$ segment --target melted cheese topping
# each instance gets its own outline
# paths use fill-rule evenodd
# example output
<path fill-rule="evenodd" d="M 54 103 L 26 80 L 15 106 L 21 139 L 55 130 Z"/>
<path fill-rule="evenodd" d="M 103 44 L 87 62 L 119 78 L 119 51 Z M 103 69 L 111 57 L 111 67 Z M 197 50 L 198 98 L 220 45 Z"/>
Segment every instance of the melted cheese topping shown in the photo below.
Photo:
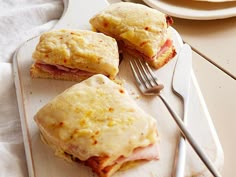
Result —
<path fill-rule="evenodd" d="M 33 54 L 33 58 L 37 61 L 43 63 L 54 65 L 58 65 L 65 66 L 72 69 L 74 68 L 93 73 L 98 73 L 108 75 L 113 79 L 118 72 L 119 58 L 118 47 L 116 41 L 112 38 L 103 34 L 90 31 L 82 30 L 56 30 L 54 31 L 47 32 L 40 36 L 40 40 Z"/>
<path fill-rule="evenodd" d="M 58 146 L 58 149 L 62 150 L 82 160 L 86 160 L 91 157 L 96 156 L 108 156 L 114 160 L 121 156 L 125 156 L 126 157 L 132 154 L 133 150 L 138 147 L 144 147 L 155 143 L 158 137 L 157 138 L 156 120 L 146 113 L 140 108 L 137 106 L 133 99 L 129 97 L 124 88 L 110 80 L 106 77 L 102 75 L 95 75 L 84 81 L 71 87 L 48 103 L 36 114 L 35 119 L 42 133 L 46 138 L 48 143 Z"/>
<path fill-rule="evenodd" d="M 150 58 L 156 55 L 167 38 L 166 32 L 168 26 L 166 22 L 166 15 L 156 10 L 140 4 L 125 2 L 121 2 L 119 3 L 115 3 L 111 5 L 107 8 L 90 19 L 90 23 L 92 24 L 95 29 L 115 38 L 118 40 L 122 40 L 126 45 L 144 54 Z"/>

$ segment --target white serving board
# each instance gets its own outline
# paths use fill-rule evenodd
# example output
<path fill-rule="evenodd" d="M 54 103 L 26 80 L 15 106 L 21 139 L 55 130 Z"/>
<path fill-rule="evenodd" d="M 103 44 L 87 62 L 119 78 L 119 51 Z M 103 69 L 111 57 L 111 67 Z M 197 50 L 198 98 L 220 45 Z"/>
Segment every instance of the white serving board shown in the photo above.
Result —
<path fill-rule="evenodd" d="M 14 74 L 18 103 L 22 126 L 25 149 L 29 174 L 30 177 L 92 177 L 96 176 L 89 168 L 75 162 L 69 163 L 57 157 L 55 157 L 51 149 L 40 140 L 38 128 L 33 118 L 37 111 L 50 100 L 69 87 L 77 82 L 41 79 L 31 79 L 29 72 L 30 67 L 33 62 L 31 57 L 39 38 L 37 37 L 24 43 L 17 51 L 14 58 Z M 136 86 L 128 62 L 130 56 L 125 56 L 120 66 L 120 71 L 117 78 L 122 80 L 126 89 L 133 99 L 147 112 L 157 119 L 160 138 L 160 160 L 148 162 L 129 170 L 117 172 L 113 177 L 170 177 L 172 171 L 176 146 L 179 135 L 178 129 L 168 111 L 159 98 L 155 96 L 149 97 L 141 95 Z M 193 72 L 192 75 L 188 124 L 188 128 L 196 139 L 202 146 L 217 168 L 221 168 L 223 164 L 223 152 L 215 130 L 203 99 Z M 107 6 L 107 2 L 104 0 L 97 1 L 91 0 L 81 1 L 83 0 L 71 0 L 68 5 L 62 18 L 54 28 L 90 29 L 88 19 L 100 10 Z M 178 55 L 165 66 L 157 71 L 156 74 L 160 80 L 165 86 L 164 93 L 166 97 L 174 108 L 181 116 L 182 112 L 182 105 L 180 99 L 171 91 L 171 82 L 174 68 Z M 203 164 L 189 145 L 187 147 L 186 176 L 210 176 L 208 172 Z M 170 28 L 173 36 L 175 46 L 178 52 L 182 44 L 182 40 L 178 33 L 172 28 Z"/>

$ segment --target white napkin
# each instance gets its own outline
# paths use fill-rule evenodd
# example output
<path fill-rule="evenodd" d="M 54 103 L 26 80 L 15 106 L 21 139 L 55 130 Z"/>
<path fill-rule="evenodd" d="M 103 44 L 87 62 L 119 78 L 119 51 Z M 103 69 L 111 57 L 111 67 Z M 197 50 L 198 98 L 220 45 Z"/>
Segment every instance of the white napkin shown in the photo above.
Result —
<path fill-rule="evenodd" d="M 0 63 L 0 81 L 1 85 L 0 90 L 0 158 L 1 156 L 0 165 L 0 176 L 2 177 L 11 176 L 15 176 L 20 177 L 27 176 L 26 163 L 25 159 L 23 142 L 22 138 L 21 127 L 18 110 L 15 91 L 14 88 L 12 65 L 11 63 Z"/>
<path fill-rule="evenodd" d="M 63 10 L 63 4 L 62 0 L 5 0 L 0 2 L 0 177 L 26 177 L 28 176 L 23 142 L 20 119 L 18 109 L 13 77 L 12 60 L 12 56 L 19 45 L 29 39 L 43 32 L 51 29 L 56 24 L 58 19 L 61 17 Z"/>
<path fill-rule="evenodd" d="M 0 2 L 0 62 L 12 62 L 12 56 L 17 46 L 18 46 L 26 40 L 52 28 L 55 24 L 57 19 L 59 19 L 62 13 L 63 9 L 63 4 L 62 0 L 6 0 Z"/>

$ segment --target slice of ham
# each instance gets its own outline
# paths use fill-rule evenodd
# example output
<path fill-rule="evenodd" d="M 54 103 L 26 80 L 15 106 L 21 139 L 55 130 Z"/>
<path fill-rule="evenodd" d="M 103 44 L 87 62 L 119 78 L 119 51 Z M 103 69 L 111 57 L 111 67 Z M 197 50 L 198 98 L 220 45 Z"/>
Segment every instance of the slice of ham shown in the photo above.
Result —
<path fill-rule="evenodd" d="M 147 57 L 146 55 L 142 54 L 142 57 L 148 62 L 155 61 L 153 60 L 158 59 L 158 57 L 159 57 L 163 54 L 171 47 L 172 47 L 173 43 L 173 41 L 169 39 L 168 38 L 157 54 L 151 57 Z"/>
<path fill-rule="evenodd" d="M 60 75 L 65 73 L 73 75 L 82 76 L 86 76 L 88 77 L 94 75 L 94 73 L 89 72 L 81 70 L 74 68 L 70 68 L 60 65 L 52 65 L 41 62 L 37 62 L 35 63 L 35 67 L 36 67 L 40 69 L 45 72 L 49 73 L 53 75 Z"/>
<path fill-rule="evenodd" d="M 160 50 L 156 55 L 155 57 L 157 58 L 163 54 L 171 47 L 172 47 L 173 43 L 173 41 L 169 39 L 167 39 L 163 46 L 162 46 Z"/>
<path fill-rule="evenodd" d="M 127 157 L 122 157 L 118 158 L 115 162 L 119 163 L 130 162 L 128 161 L 143 160 L 156 160 L 154 159 L 158 160 L 159 158 L 158 142 L 154 144 L 150 145 L 146 147 L 142 147 L 136 148 L 133 152 L 131 156 Z"/>
<path fill-rule="evenodd" d="M 167 39 L 163 46 L 161 48 L 154 56 L 150 57 L 149 57 L 137 50 L 127 45 L 123 42 L 122 41 L 118 41 L 119 46 L 124 50 L 131 54 L 132 55 L 141 57 L 148 62 L 154 61 L 155 60 L 163 54 L 170 48 L 173 46 L 173 41 L 171 39 Z"/>
<path fill-rule="evenodd" d="M 110 165 L 107 166 L 106 163 L 109 158 L 110 157 L 104 156 L 106 157 L 98 156 L 90 157 L 89 159 L 85 161 L 85 165 L 86 165 L 92 168 L 93 171 L 98 174 L 98 176 L 104 177 L 108 177 L 109 176 L 119 169 L 124 163 L 133 161 L 142 160 L 158 160 L 159 158 L 159 156 L 158 143 L 157 143 L 144 147 L 140 147 L 135 149 L 132 154 L 128 157 L 121 156 Z"/>

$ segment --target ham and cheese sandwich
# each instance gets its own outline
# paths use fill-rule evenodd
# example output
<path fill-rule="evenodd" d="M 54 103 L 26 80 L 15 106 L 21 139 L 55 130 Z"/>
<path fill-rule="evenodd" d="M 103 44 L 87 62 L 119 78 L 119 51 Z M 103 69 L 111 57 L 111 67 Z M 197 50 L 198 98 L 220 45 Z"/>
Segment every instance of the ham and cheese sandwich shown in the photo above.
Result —
<path fill-rule="evenodd" d="M 140 57 L 147 61 L 149 64 L 155 68 L 159 68 L 168 62 L 172 58 L 174 57 L 176 53 L 170 33 L 167 28 L 174 22 L 171 17 L 165 14 L 154 9 L 148 7 L 144 5 L 134 3 L 126 2 L 121 2 L 119 3 L 115 3 L 107 7 L 107 8 L 100 12 L 90 19 L 90 22 L 94 29 L 107 35 L 114 37 L 118 42 L 119 47 L 123 50 L 134 56 Z"/>
<path fill-rule="evenodd" d="M 54 31 L 46 32 L 41 36 L 38 44 L 33 54 L 33 58 L 35 62 L 32 66 L 30 71 L 33 78 L 46 78 L 79 81 L 83 80 L 95 74 L 103 74 L 107 76 L 112 79 L 115 77 L 118 72 L 119 58 L 118 48 L 116 40 L 108 36 L 91 31 L 81 30 L 56 30 Z"/>
<path fill-rule="evenodd" d="M 124 167 L 127 163 L 159 159 L 158 148 L 158 137 L 156 120 L 148 114 L 144 112 L 128 94 L 124 88 L 102 74 L 97 74 L 71 87 L 56 97 L 38 111 L 34 118 L 41 132 L 43 140 L 52 147 L 57 155 L 66 159 L 81 162 L 90 167 L 100 177 L 109 177 L 122 167 Z"/>

